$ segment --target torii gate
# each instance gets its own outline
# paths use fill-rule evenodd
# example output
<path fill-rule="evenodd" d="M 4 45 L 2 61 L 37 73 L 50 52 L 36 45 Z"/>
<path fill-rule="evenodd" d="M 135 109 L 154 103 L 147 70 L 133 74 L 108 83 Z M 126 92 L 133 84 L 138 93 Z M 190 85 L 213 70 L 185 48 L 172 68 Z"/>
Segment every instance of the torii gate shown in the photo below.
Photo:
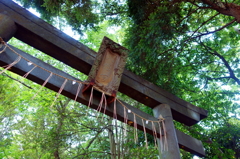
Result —
<path fill-rule="evenodd" d="M 123 102 L 126 107 L 147 119 L 152 120 L 157 120 L 160 112 L 165 119 L 167 130 L 167 137 L 169 144 L 169 150 L 162 155 L 167 159 L 175 159 L 180 158 L 179 147 L 201 157 L 206 156 L 202 144 L 202 142 L 174 128 L 172 119 L 182 123 L 188 126 L 192 126 L 201 120 L 207 117 L 207 111 L 201 108 L 195 106 L 177 97 L 149 82 L 134 74 L 129 71 L 125 70 L 123 74 L 120 86 L 119 91 L 153 109 L 155 117 L 149 115 L 128 104 Z M 85 74 L 88 74 L 93 63 L 96 53 L 84 45 L 65 34 L 42 20 L 10 0 L 0 0 L 0 37 L 4 38 L 5 41 L 9 40 L 12 36 L 59 60 Z M 37 64 L 43 68 L 49 70 L 69 79 L 77 79 L 47 64 L 16 48 L 13 48 L 22 56 Z M 37 68 L 27 76 L 27 78 L 37 83 L 41 84 L 47 79 L 49 74 L 39 68 Z M 55 76 L 50 79 L 46 85 L 46 87 L 54 91 L 58 92 L 65 80 L 57 76 Z M 0 55 L 0 66 L 8 64 L 12 62 L 16 59 L 17 55 L 13 54 L 11 50 L 7 49 L 2 53 Z M 30 70 L 26 62 L 22 61 L 13 66 L 11 71 L 16 73 L 22 76 Z M 75 100 L 75 93 L 77 88 L 67 82 L 66 84 L 61 94 Z M 138 130 L 143 130 L 145 126 L 147 133 L 152 134 L 155 132 L 150 125 L 143 125 L 140 118 L 136 118 Z M 119 106 L 119 102 L 116 108 L 117 108 L 117 120 L 124 121 L 123 107 Z M 86 97 L 79 93 L 77 101 L 88 106 L 89 96 Z M 105 114 L 112 117 L 114 112 L 111 104 L 106 110 Z M 96 96 L 90 108 L 97 109 L 99 101 Z M 127 121 L 133 121 L 135 117 L 131 114 L 128 114 Z M 160 135 L 157 130 L 158 137 Z"/>

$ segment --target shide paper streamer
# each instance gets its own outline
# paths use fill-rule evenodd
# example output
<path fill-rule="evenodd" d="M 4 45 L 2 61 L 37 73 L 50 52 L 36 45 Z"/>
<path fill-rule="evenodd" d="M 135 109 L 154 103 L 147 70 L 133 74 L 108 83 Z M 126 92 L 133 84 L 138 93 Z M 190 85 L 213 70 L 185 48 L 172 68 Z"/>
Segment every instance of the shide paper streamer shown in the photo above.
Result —
<path fill-rule="evenodd" d="M 123 108 L 123 122 L 134 127 L 134 142 L 138 144 L 138 126 L 142 126 L 145 138 L 145 144 L 148 149 L 148 144 L 146 132 L 146 125 L 151 124 L 154 140 L 155 145 L 157 148 L 157 138 L 159 138 L 160 142 L 161 151 L 168 151 L 168 145 L 166 135 L 166 130 L 165 126 L 164 119 L 160 114 L 158 120 L 150 120 L 143 117 L 137 114 L 122 103 L 117 97 L 118 88 L 120 83 L 122 74 L 124 69 L 127 58 L 127 49 L 114 42 L 106 37 L 104 37 L 103 41 L 95 61 L 89 74 L 88 80 L 84 82 L 67 78 L 57 74 L 39 66 L 26 58 L 22 56 L 14 50 L 0 37 L 0 54 L 4 52 L 7 48 L 9 49 L 18 56 L 13 62 L 5 66 L 0 66 L 4 68 L 4 69 L 0 71 L 0 75 L 15 65 L 21 60 L 25 60 L 27 65 L 32 68 L 22 76 L 25 78 L 36 68 L 39 68 L 49 73 L 49 75 L 35 95 L 31 98 L 34 99 L 37 95 L 48 82 L 51 78 L 54 75 L 64 79 L 64 81 L 61 86 L 53 102 L 50 107 L 53 106 L 57 99 L 64 89 L 65 85 L 69 81 L 78 88 L 77 89 L 74 101 L 76 101 L 81 89 L 84 85 L 83 92 L 84 93 L 88 91 L 86 90 L 90 90 L 90 95 L 88 107 L 92 106 L 94 90 L 102 93 L 101 99 L 97 108 L 97 112 L 102 112 L 105 114 L 107 106 L 111 103 L 113 103 L 113 118 L 117 120 L 118 115 L 117 108 L 117 101 Z M 133 121 L 128 120 L 128 114 L 133 114 Z M 157 134 L 156 124 L 159 130 Z M 126 126 L 124 132 L 126 135 Z M 138 124 L 139 118 L 141 122 Z M 118 122 L 115 122 L 116 127 Z"/>

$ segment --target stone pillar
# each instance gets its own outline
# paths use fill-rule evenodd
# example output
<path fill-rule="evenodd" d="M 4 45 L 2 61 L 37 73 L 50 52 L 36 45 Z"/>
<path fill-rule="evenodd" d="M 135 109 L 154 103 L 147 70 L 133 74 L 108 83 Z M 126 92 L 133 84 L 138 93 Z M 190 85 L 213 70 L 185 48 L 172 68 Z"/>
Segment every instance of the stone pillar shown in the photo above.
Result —
<path fill-rule="evenodd" d="M 159 138 L 157 138 L 159 154 L 160 154 L 160 159 L 181 159 L 180 154 L 180 152 L 177 138 L 173 121 L 171 110 L 169 105 L 165 104 L 160 104 L 153 109 L 154 117 L 159 118 L 160 115 L 160 113 L 165 120 L 164 121 L 166 129 L 166 136 L 168 144 L 168 150 L 166 151 L 162 151 L 161 153 L 160 142 Z M 164 139 L 164 136 L 163 137 Z"/>
<path fill-rule="evenodd" d="M 7 15 L 1 14 L 0 15 L 0 37 L 6 42 L 11 39 L 14 35 L 17 29 L 17 26 L 16 26 L 14 21 L 9 17 Z"/>

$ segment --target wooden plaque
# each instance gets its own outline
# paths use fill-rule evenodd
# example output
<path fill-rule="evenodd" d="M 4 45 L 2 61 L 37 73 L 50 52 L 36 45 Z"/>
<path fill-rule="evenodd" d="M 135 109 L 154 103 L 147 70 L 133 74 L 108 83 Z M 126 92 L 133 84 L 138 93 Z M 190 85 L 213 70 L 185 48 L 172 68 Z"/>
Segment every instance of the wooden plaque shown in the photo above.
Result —
<path fill-rule="evenodd" d="M 127 54 L 128 50 L 106 37 L 104 37 L 101 45 L 95 60 L 88 77 L 88 81 L 95 89 L 105 93 L 106 94 L 115 97 L 119 87 L 121 79 L 122 73 L 123 73 L 127 58 Z"/>

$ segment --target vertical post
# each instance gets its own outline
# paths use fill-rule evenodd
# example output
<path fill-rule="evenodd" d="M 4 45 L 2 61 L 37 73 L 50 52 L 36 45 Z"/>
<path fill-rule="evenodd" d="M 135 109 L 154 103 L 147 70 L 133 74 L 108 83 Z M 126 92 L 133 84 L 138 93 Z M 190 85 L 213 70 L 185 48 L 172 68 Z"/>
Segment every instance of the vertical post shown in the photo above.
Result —
<path fill-rule="evenodd" d="M 166 136 L 168 144 L 168 151 L 165 151 L 161 152 L 160 143 L 159 137 L 158 139 L 157 137 L 158 146 L 160 157 L 162 159 L 181 159 L 180 154 L 179 145 L 178 147 L 178 142 L 177 138 L 173 121 L 171 110 L 169 105 L 165 104 L 160 104 L 153 109 L 154 117 L 159 118 L 160 114 L 165 119 L 164 121 L 166 129 Z"/>
<path fill-rule="evenodd" d="M 17 29 L 17 28 L 14 21 L 9 17 L 7 15 L 1 14 L 0 15 L 0 37 L 6 42 L 13 37 Z"/>

